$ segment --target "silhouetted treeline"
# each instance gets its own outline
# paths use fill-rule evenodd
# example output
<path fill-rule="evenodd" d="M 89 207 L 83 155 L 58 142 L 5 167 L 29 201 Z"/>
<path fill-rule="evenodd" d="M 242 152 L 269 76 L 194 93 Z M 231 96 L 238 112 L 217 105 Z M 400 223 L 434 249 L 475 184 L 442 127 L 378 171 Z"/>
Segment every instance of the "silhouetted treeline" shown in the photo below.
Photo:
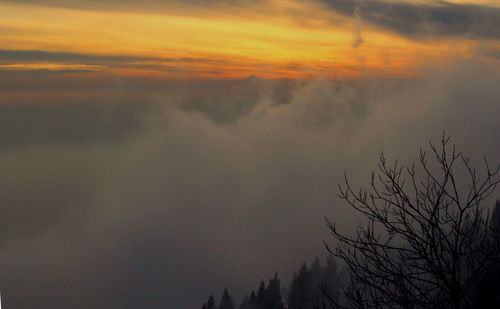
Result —
<path fill-rule="evenodd" d="M 334 222 L 327 220 L 327 225 L 335 242 L 335 249 L 324 243 L 331 256 L 323 267 L 317 258 L 309 268 L 305 263 L 294 274 L 286 297 L 282 297 L 277 273 L 268 285 L 261 283 L 257 291 L 245 297 L 240 309 L 318 309 L 322 308 L 363 309 L 389 308 L 394 309 L 485 309 L 500 308 L 500 200 L 496 202 L 491 215 L 485 202 L 491 199 L 500 183 L 500 165 L 492 169 L 485 158 L 483 172 L 472 166 L 470 159 L 456 149 L 455 145 L 450 143 L 450 137 L 444 133 L 439 146 L 429 142 L 431 156 L 421 149 L 418 163 L 405 166 L 388 162 L 382 153 L 377 170 L 373 172 L 368 186 L 353 189 L 347 176 L 344 185 L 339 186 L 339 197 L 366 219 L 366 223 L 359 225 L 354 233 L 344 234 L 338 230 Z M 342 286 L 334 256 L 349 270 L 347 283 Z M 210 298 L 204 308 L 213 308 L 214 299 Z"/>
<path fill-rule="evenodd" d="M 329 302 L 329 300 L 325 294 L 336 299 L 339 295 L 341 290 L 341 284 L 338 269 L 334 259 L 330 256 L 327 260 L 326 265 L 323 267 L 317 257 L 309 269 L 305 263 L 304 263 L 298 272 L 294 273 L 290 286 L 287 303 L 289 309 L 313 309 L 326 307 Z"/>
<path fill-rule="evenodd" d="M 227 289 L 225 289 L 218 306 L 212 294 L 201 309 L 310 309 L 336 308 L 331 300 L 338 304 L 342 304 L 343 290 L 349 277 L 347 271 L 340 271 L 338 266 L 333 256 L 329 256 L 323 266 L 317 257 L 309 267 L 305 262 L 293 275 L 292 279 L 287 289 L 282 286 L 277 273 L 266 284 L 263 280 L 256 290 L 252 291 L 244 297 L 240 305 L 236 306 Z M 496 255 L 498 262 L 492 263 L 493 267 L 489 271 L 478 276 L 473 299 L 465 308 L 476 308 L 487 309 L 500 308 L 500 255 Z M 499 232 L 497 237 L 500 243 L 500 201 L 497 200 L 490 219 L 490 225 Z M 344 303 L 341 307 L 352 308 Z"/>
<path fill-rule="evenodd" d="M 262 281 L 259 286 L 256 294 L 253 290 L 249 295 L 244 298 L 239 308 L 242 309 L 283 309 L 285 308 L 282 297 L 280 280 L 276 272 L 274 276 L 267 285 Z"/>
<path fill-rule="evenodd" d="M 285 293 L 277 273 L 269 280 L 267 284 L 262 280 L 256 291 L 252 291 L 244 297 L 238 309 L 307 309 L 326 308 L 329 303 L 328 297 L 332 297 L 336 299 L 340 294 L 341 288 L 341 282 L 337 265 L 333 257 L 329 256 L 324 266 L 317 257 L 309 268 L 305 262 L 294 274 L 287 293 Z M 235 308 L 233 301 L 227 289 L 225 289 L 221 300 L 218 307 L 212 295 L 201 309 L 231 309 Z"/>

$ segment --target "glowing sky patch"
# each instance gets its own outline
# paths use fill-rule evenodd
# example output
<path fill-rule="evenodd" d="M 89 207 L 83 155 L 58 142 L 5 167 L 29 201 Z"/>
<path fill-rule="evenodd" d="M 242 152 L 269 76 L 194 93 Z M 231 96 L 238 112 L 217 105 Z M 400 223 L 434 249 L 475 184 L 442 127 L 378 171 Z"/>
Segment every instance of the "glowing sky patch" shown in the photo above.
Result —
<path fill-rule="evenodd" d="M 32 1 L 22 4 L 9 1 L 0 2 L 0 37 L 3 50 L 20 51 L 32 50 L 58 53 L 65 52 L 94 55 L 128 56 L 151 59 L 124 62 L 92 63 L 62 63 L 55 59 L 42 65 L 47 69 L 92 69 L 120 75 L 155 76 L 174 78 L 236 78 L 254 74 L 264 77 L 275 78 L 283 77 L 302 78 L 321 76 L 336 78 L 361 76 L 366 75 L 405 76 L 418 74 L 417 66 L 423 63 L 434 62 L 441 65 L 450 59 L 450 53 L 453 58 L 466 58 L 477 49 L 479 42 L 471 38 L 441 37 L 437 40 L 414 40 L 364 21 L 362 11 L 358 20 L 348 14 L 340 14 L 320 1 L 302 2 L 290 0 L 273 0 L 254 5 L 224 5 L 206 8 L 201 5 L 190 5 L 172 1 L 171 6 L 151 12 L 146 1 L 143 10 L 125 10 L 112 1 L 105 8 L 83 1 L 68 2 L 67 7 L 61 7 L 58 1 Z M 12 62 L 3 64 L 0 69 L 36 67 L 42 64 Z M 196 58 L 204 61 L 161 61 L 173 58 Z M 362 38 L 361 44 L 354 44 L 356 38 Z"/>
<path fill-rule="evenodd" d="M 17 70 L 21 71 L 32 70 L 42 70 L 53 71 L 74 70 L 101 70 L 106 68 L 102 66 L 88 65 L 77 64 L 73 65 L 69 64 L 45 63 L 20 63 L 18 64 L 0 64 L 0 70 L 13 70 L 13 71 Z"/>

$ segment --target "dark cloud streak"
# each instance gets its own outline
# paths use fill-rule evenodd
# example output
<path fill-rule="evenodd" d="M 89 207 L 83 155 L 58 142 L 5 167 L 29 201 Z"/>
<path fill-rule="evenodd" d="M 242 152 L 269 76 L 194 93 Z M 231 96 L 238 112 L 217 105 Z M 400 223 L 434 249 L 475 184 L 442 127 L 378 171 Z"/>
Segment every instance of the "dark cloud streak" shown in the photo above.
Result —
<path fill-rule="evenodd" d="M 222 7 L 231 8 L 244 8 L 253 9 L 257 5 L 261 5 L 268 0 L 257 0 L 253 1 L 241 0 L 215 0 L 211 1 L 199 0 L 146 0 L 142 1 L 128 0 L 115 0 L 103 1 L 81 0 L 29 0 L 22 3 L 29 4 L 81 9 L 90 10 L 105 10 L 128 11 L 141 11 L 154 12 L 158 10 L 177 9 L 187 9 L 191 8 L 210 9 L 217 9 Z M 1 0 L 0 2 L 13 3 L 17 3 L 20 1 L 12 0 Z"/>
<path fill-rule="evenodd" d="M 135 56 L 113 55 L 84 54 L 80 53 L 54 52 L 35 50 L 0 50 L 0 63 L 9 63 L 18 62 L 22 63 L 27 62 L 49 62 L 66 63 L 89 64 L 96 64 L 111 65 L 117 63 L 157 62 L 163 62 L 170 63 L 174 62 L 179 63 L 196 63 L 200 62 L 207 63 L 221 63 L 224 61 L 215 59 L 203 58 L 179 57 L 153 57 Z"/>
<path fill-rule="evenodd" d="M 399 1 L 400 2 L 377 0 L 360 1 L 344 0 L 318 0 L 329 9 L 346 16 L 354 16 L 356 4 L 358 6 L 360 15 L 365 22 L 413 39 L 420 39 L 442 37 L 464 37 L 477 38 L 500 39 L 500 8 L 485 5 L 463 4 L 455 4 L 437 0 L 434 4 L 422 4 Z"/>

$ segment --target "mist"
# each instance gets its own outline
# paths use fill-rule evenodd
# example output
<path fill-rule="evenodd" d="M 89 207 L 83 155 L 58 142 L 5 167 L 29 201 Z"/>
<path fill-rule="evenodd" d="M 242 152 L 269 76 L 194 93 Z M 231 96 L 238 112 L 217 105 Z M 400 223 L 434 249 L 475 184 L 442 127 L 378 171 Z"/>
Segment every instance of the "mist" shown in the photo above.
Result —
<path fill-rule="evenodd" d="M 183 86 L 163 84 L 148 88 L 138 83 L 134 89 L 123 86 L 124 81 L 95 86 L 105 103 L 100 105 L 92 94 L 84 98 L 92 103 L 82 114 L 82 89 L 74 87 L 74 95 L 63 98 L 55 97 L 53 104 L 2 105 L 2 127 L 0 157 L 1 181 L 0 287 L 4 305 L 9 308 L 198 308 L 209 293 L 216 293 L 228 286 L 238 300 L 259 281 L 277 271 L 286 283 L 291 279 L 287 276 L 304 261 L 327 254 L 322 243 L 330 238 L 324 222 L 325 216 L 338 222 L 340 230 L 353 230 L 359 219 L 337 196 L 337 184 L 342 183 L 345 171 L 356 185 L 367 184 L 381 151 L 389 158 L 409 162 L 418 159 L 419 147 L 425 147 L 429 140 L 438 141 L 445 129 L 458 147 L 480 164 L 484 153 L 495 165 L 500 157 L 499 123 L 500 73 L 481 61 L 456 63 L 444 71 L 426 72 L 425 77 L 402 80 L 368 79 L 337 81 L 321 78 L 309 81 L 269 80 L 255 78 L 233 81 L 184 82 Z M 41 115 L 45 121 L 33 122 L 29 120 Z"/>

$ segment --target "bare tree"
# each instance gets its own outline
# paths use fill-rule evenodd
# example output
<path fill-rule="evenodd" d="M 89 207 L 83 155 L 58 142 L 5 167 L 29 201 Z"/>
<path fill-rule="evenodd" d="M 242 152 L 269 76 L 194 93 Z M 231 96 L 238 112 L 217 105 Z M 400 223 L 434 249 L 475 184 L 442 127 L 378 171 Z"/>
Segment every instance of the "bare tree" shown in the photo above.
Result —
<path fill-rule="evenodd" d="M 336 248 L 327 247 L 330 253 L 344 261 L 350 272 L 350 285 L 344 289 L 345 302 L 341 305 L 335 302 L 337 307 L 354 308 L 468 308 L 473 306 L 478 280 L 494 266 L 499 256 L 499 247 L 495 231 L 489 224 L 489 211 L 484 202 L 494 191 L 498 183 L 498 168 L 491 169 L 486 159 L 484 173 L 479 173 L 471 164 L 469 159 L 459 152 L 444 133 L 439 147 L 430 142 L 430 156 L 421 149 L 418 164 L 407 167 L 397 163 L 389 164 L 382 153 L 377 172 L 372 173 L 369 188 L 353 189 L 347 177 L 344 186 L 340 186 L 339 197 L 367 219 L 366 223 L 359 226 L 354 236 L 341 233 L 336 228 L 335 224 L 327 219 L 327 224 L 336 242 Z"/>

